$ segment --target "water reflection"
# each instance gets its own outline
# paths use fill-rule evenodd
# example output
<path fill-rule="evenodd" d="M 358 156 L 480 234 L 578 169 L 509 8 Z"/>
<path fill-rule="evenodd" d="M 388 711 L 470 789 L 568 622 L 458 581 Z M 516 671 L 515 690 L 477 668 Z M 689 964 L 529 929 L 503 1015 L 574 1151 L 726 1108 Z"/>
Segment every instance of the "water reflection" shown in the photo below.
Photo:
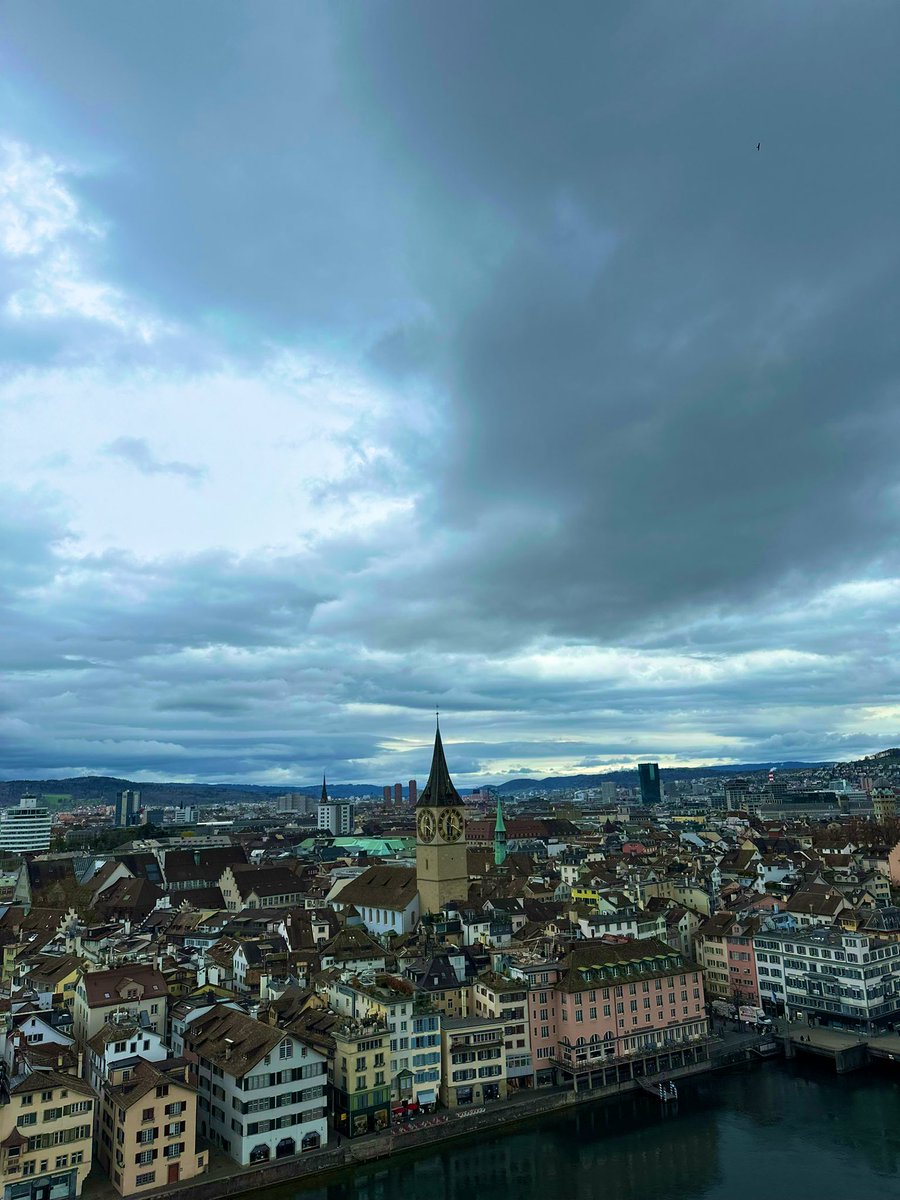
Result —
<path fill-rule="evenodd" d="M 871 1072 L 840 1078 L 832 1071 L 768 1064 L 751 1070 L 710 1075 L 683 1087 L 674 1109 L 642 1094 L 613 1103 L 600 1103 L 522 1127 L 507 1135 L 484 1135 L 437 1150 L 350 1172 L 321 1187 L 282 1187 L 258 1193 L 260 1200 L 483 1200 L 685 1200 L 733 1200 L 746 1194 L 763 1194 L 767 1200 L 792 1200 L 813 1195 L 819 1200 L 876 1200 L 897 1195 L 900 1100 L 900 1078 Z"/>

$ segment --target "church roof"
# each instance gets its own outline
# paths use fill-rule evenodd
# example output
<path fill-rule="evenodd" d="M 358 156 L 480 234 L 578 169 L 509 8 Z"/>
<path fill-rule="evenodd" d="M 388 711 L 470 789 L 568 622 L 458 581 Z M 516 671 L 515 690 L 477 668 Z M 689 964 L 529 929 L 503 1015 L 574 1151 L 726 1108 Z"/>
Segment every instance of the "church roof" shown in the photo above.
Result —
<path fill-rule="evenodd" d="M 425 787 L 418 797 L 417 807 L 463 806 L 463 803 L 451 780 L 445 757 L 439 727 L 436 732 L 431 770 Z"/>

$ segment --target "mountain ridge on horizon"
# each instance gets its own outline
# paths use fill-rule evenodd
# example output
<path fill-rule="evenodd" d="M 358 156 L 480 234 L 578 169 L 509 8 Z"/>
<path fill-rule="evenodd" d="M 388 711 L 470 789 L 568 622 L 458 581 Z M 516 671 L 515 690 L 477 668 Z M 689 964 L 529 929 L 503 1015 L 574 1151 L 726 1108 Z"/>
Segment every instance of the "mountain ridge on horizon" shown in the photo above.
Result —
<path fill-rule="evenodd" d="M 116 792 L 126 788 L 139 790 L 145 803 L 151 805 L 232 803 L 242 798 L 252 801 L 292 792 L 318 796 L 322 784 L 282 785 L 162 782 L 141 782 L 118 777 L 92 774 L 55 779 L 21 779 L 0 781 L 0 805 L 17 802 L 20 797 L 34 791 L 47 795 L 66 794 L 77 800 L 113 803 Z M 609 771 L 568 775 L 551 775 L 541 778 L 522 776 L 499 783 L 481 785 L 503 794 L 542 788 L 550 792 L 575 787 L 597 786 L 603 781 L 627 782 L 637 778 L 636 767 Z M 661 776 L 671 779 L 697 778 L 705 775 L 750 774 L 773 769 L 794 770 L 821 768 L 836 765 L 834 761 L 772 760 L 766 762 L 707 765 L 696 767 L 660 767 Z M 379 794 L 384 785 L 328 783 L 328 793 L 337 800 Z M 462 787 L 461 792 L 468 794 L 479 789 L 475 787 Z"/>

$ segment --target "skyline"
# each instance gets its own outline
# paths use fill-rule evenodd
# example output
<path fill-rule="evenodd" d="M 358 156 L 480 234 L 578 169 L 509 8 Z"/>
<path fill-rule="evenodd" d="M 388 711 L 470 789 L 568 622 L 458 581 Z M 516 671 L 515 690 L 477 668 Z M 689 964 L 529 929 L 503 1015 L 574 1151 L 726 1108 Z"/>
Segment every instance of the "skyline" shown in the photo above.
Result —
<path fill-rule="evenodd" d="M 900 741 L 900 565 L 897 558 L 900 239 L 894 200 L 900 178 L 893 48 L 900 21 L 895 5 L 759 4 L 743 11 L 645 2 L 619 11 L 573 2 L 563 21 L 536 5 L 269 5 L 263 17 L 249 6 L 11 3 L 4 7 L 0 143 L 0 779 L 106 774 L 135 779 L 281 784 L 320 777 L 367 782 L 422 775 L 439 704 L 455 779 L 466 787 L 504 778 L 599 772 L 643 760 L 676 765 L 855 759 Z"/>

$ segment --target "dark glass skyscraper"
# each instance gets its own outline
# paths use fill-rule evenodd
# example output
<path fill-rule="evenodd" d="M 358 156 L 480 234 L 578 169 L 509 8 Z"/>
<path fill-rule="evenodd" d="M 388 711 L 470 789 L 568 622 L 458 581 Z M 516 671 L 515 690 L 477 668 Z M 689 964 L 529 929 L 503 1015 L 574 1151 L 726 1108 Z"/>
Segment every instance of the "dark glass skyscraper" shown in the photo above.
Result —
<path fill-rule="evenodd" d="M 650 763 L 640 763 L 638 768 L 641 794 L 642 805 L 656 805 L 662 801 L 658 763 Z"/>
<path fill-rule="evenodd" d="M 117 793 L 115 809 L 115 826 L 126 827 L 138 824 L 141 805 L 141 792 L 136 790 L 127 789 Z"/>

